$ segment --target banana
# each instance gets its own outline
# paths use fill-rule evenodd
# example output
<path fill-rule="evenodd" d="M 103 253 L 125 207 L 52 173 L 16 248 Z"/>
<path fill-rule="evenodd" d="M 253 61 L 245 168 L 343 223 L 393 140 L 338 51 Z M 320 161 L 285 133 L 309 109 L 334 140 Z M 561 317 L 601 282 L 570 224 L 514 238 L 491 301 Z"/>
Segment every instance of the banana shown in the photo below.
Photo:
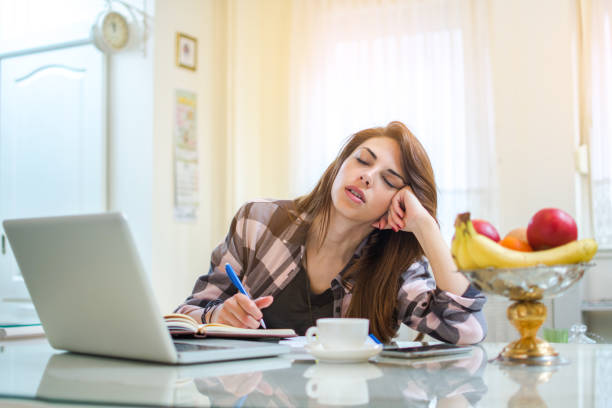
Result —
<path fill-rule="evenodd" d="M 459 249 L 459 255 L 463 268 L 460 268 L 466 270 L 479 269 L 479 264 L 475 261 L 473 256 L 470 254 L 468 246 L 467 240 L 465 237 Z"/>
<path fill-rule="evenodd" d="M 465 240 L 466 235 L 465 230 L 467 226 L 465 223 L 459 221 L 459 216 L 455 223 L 456 233 L 451 245 L 451 252 L 458 269 L 463 270 L 478 269 L 478 265 L 474 263 L 472 258 L 467 250 L 465 243 L 466 239 Z"/>
<path fill-rule="evenodd" d="M 597 251 L 597 242 L 592 239 L 584 239 L 570 242 L 564 245 L 546 250 L 530 252 L 522 252 L 506 248 L 486 237 L 476 232 L 469 218 L 469 213 L 459 214 L 455 224 L 456 229 L 455 238 L 457 242 L 453 242 L 455 260 L 459 269 L 466 270 L 491 267 L 498 268 L 511 268 L 528 267 L 542 264 L 547 265 L 571 264 L 590 261 Z"/>

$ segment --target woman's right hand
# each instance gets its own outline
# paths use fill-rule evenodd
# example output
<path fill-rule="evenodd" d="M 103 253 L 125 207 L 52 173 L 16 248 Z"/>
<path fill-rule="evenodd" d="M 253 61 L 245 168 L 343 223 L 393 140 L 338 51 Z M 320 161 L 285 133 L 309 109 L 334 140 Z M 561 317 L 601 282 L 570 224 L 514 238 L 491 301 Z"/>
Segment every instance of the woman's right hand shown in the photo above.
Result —
<path fill-rule="evenodd" d="M 244 294 L 238 293 L 223 302 L 222 304 L 214 309 L 210 321 L 212 323 L 221 323 L 236 327 L 256 329 L 260 327 L 260 321 L 263 315 L 260 309 L 270 306 L 273 302 L 273 296 L 267 296 L 252 300 Z"/>

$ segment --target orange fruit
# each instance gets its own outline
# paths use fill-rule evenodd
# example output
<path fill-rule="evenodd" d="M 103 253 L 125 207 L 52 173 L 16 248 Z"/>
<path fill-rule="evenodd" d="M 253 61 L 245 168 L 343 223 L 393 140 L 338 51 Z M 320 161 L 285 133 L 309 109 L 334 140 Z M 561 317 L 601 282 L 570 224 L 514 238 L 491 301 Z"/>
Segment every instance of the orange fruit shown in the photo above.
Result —
<path fill-rule="evenodd" d="M 506 236 L 511 236 L 516 238 L 524 242 L 528 243 L 527 232 L 527 228 L 523 227 L 519 227 L 521 228 L 516 228 L 507 233 Z"/>
<path fill-rule="evenodd" d="M 525 252 L 532 252 L 533 250 L 530 245 L 526 242 L 519 239 L 513 236 L 508 235 L 502 239 L 499 244 L 507 248 L 514 250 Z"/>

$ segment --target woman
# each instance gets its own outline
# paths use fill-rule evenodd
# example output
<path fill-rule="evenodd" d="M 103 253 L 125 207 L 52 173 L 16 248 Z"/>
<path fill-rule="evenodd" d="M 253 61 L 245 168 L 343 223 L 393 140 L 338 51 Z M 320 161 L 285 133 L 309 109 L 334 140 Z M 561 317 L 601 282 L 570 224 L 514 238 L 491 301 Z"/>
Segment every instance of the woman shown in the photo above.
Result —
<path fill-rule="evenodd" d="M 437 194 L 432 167 L 424 148 L 402 122 L 391 122 L 388 126 L 363 130 L 351 137 L 310 194 L 291 201 L 253 201 L 242 206 L 234 218 L 225 241 L 213 251 L 209 273 L 198 278 L 192 294 L 175 312 L 188 314 L 206 323 L 217 322 L 239 327 L 258 328 L 262 317 L 268 328 L 293 328 L 301 335 L 321 317 L 365 317 L 370 319 L 370 331 L 386 343 L 396 334 L 401 322 L 416 330 L 446 342 L 468 344 L 482 341 L 486 333 L 486 324 L 481 310 L 486 300 L 457 270 L 436 221 Z M 232 265 L 253 300 L 237 292 L 224 272 L 225 262 Z"/>

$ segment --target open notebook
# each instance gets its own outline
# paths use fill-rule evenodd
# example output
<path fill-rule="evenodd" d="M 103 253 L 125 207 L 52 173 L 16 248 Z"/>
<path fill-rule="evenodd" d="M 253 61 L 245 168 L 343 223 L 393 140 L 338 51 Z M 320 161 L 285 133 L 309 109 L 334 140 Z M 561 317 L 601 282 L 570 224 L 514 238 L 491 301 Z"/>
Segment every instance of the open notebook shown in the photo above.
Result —
<path fill-rule="evenodd" d="M 297 335 L 293 329 L 253 329 L 239 328 L 223 324 L 216 323 L 206 324 L 200 324 L 190 316 L 182 314 L 168 314 L 163 317 L 170 333 L 174 337 L 183 337 L 187 336 L 200 337 L 214 337 L 237 338 L 281 338 L 296 337 Z"/>

